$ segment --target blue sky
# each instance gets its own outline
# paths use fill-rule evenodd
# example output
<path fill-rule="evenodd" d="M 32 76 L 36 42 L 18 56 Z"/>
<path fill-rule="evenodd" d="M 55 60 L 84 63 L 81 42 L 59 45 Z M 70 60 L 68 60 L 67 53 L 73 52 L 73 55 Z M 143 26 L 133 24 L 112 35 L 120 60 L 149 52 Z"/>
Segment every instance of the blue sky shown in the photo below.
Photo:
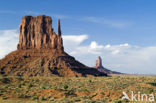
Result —
<path fill-rule="evenodd" d="M 99 54 L 104 58 L 103 64 L 110 69 L 119 71 L 124 72 L 133 73 L 132 69 L 137 70 L 135 73 L 147 73 L 147 67 L 145 68 L 143 64 L 149 62 L 148 66 L 152 69 L 148 73 L 153 73 L 153 69 L 156 74 L 156 67 L 153 62 L 156 58 L 153 59 L 155 50 L 156 42 L 156 9 L 155 4 L 156 6 L 156 0 L 76 0 L 44 0 L 46 1 L 40 0 L 4 0 L 0 2 L 0 35 L 1 39 L 7 31 L 12 32 L 8 30 L 13 30 L 12 33 L 14 34 L 18 34 L 18 26 L 22 17 L 26 15 L 31 15 L 35 16 L 39 15 L 43 15 L 43 14 L 51 16 L 53 20 L 53 26 L 56 32 L 57 22 L 58 17 L 61 19 L 62 29 L 63 35 L 67 36 L 66 39 L 68 40 L 69 35 L 72 36 L 78 36 L 81 40 L 76 41 L 78 42 L 70 41 L 75 43 L 75 45 L 69 46 L 65 39 L 65 44 L 67 48 L 67 52 L 74 56 L 79 60 L 90 66 L 93 66 L 96 58 Z M 86 54 L 84 53 L 80 54 L 85 56 L 83 58 L 79 55 L 75 53 L 76 49 L 78 51 L 79 48 L 83 48 L 91 46 L 92 45 L 91 50 Z M 140 59 L 138 61 L 145 59 L 141 57 L 147 57 L 146 60 L 141 62 L 140 61 L 140 66 L 132 62 L 135 56 Z M 110 45 L 111 46 L 109 50 L 110 50 L 110 54 L 105 53 L 106 52 L 105 47 Z M 126 64 L 134 65 L 126 71 Z M 146 52 L 141 55 L 137 57 L 138 53 L 141 54 L 141 50 Z M 140 69 L 135 68 L 144 68 L 143 72 L 140 72 Z M 117 55 L 111 54 L 111 53 L 120 53 Z M 128 43 L 129 48 L 128 50 L 126 45 Z M 96 52 L 92 50 L 96 48 Z M 125 59 L 129 59 L 126 61 L 125 63 Z"/>
<path fill-rule="evenodd" d="M 140 45 L 145 46 L 156 44 L 156 29 L 155 31 L 156 23 L 156 6 L 155 8 L 156 1 L 154 0 L 98 0 L 100 1 L 94 0 L 67 0 L 69 1 L 61 0 L 48 0 L 44 1 L 40 0 L 28 0 L 24 1 L 20 0 L 3 0 L 0 4 L 0 30 L 9 29 L 17 29 L 20 22 L 22 16 L 27 15 L 38 15 L 42 14 L 51 15 L 60 15 L 62 20 L 62 30 L 64 34 L 79 34 L 86 33 L 90 35 L 90 39 L 94 39 L 100 42 L 105 44 L 110 43 L 112 44 L 128 42 L 128 43 Z M 92 20 L 84 20 L 91 17 L 98 20 L 97 22 Z M 53 16 L 54 22 L 53 24 L 56 28 L 56 21 Z M 115 24 L 116 22 L 116 26 L 112 26 L 111 22 Z M 122 24 L 124 26 L 117 27 Z M 103 23 L 104 21 L 109 23 Z"/>

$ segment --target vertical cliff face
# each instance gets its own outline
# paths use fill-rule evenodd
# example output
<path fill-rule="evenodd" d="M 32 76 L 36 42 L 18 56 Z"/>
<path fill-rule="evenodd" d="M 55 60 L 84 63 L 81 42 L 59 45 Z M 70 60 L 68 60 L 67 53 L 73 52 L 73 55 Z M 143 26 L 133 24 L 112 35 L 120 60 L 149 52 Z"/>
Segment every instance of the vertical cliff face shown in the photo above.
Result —
<path fill-rule="evenodd" d="M 58 35 L 56 34 L 52 28 L 52 21 L 51 17 L 43 15 L 41 16 L 34 17 L 30 16 L 27 16 L 23 17 L 20 25 L 19 26 L 19 40 L 18 49 L 58 49 L 59 51 L 63 51 L 63 44 L 61 35 L 60 20 L 58 20 Z"/>
<path fill-rule="evenodd" d="M 102 67 L 102 60 L 100 56 L 99 55 L 96 61 L 96 67 Z"/>

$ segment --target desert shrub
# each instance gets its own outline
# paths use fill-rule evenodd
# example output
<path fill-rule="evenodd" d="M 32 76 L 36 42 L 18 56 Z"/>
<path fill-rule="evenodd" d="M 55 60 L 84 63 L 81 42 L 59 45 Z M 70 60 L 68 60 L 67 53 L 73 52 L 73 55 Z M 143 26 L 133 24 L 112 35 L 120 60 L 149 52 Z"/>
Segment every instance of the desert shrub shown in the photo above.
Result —
<path fill-rule="evenodd" d="M 72 89 L 65 92 L 66 97 L 67 96 L 70 95 L 76 96 L 75 91 L 76 90 Z"/>
<path fill-rule="evenodd" d="M 88 89 L 84 88 L 82 88 L 79 90 L 80 92 L 83 91 L 84 92 L 88 92 Z"/>
<path fill-rule="evenodd" d="M 21 84 L 18 84 L 18 88 L 21 88 Z"/>
<path fill-rule="evenodd" d="M 85 100 L 82 103 L 101 103 L 101 102 L 98 102 L 94 100 L 89 100 L 89 99 Z M 102 102 L 103 103 L 103 102 Z"/>
<path fill-rule="evenodd" d="M 156 86 L 156 82 L 148 82 L 150 83 L 146 83 L 151 85 L 153 86 Z"/>
<path fill-rule="evenodd" d="M 7 86 L 6 84 L 5 89 L 9 88 L 8 84 Z"/>
<path fill-rule="evenodd" d="M 57 87 L 56 86 L 52 86 L 51 89 L 55 89 L 56 91 Z"/>
<path fill-rule="evenodd" d="M 27 89 L 29 89 L 33 86 L 32 83 L 29 83 L 27 87 Z"/>
<path fill-rule="evenodd" d="M 22 93 L 18 93 L 18 98 L 26 98 L 31 97 L 27 95 Z"/>
<path fill-rule="evenodd" d="M 114 98 L 113 103 L 122 103 L 122 101 L 117 99 L 115 99 Z"/>
<path fill-rule="evenodd" d="M 36 82 L 39 82 L 39 79 L 37 79 Z"/>
<path fill-rule="evenodd" d="M 25 98 L 27 98 L 32 97 L 28 94 L 25 94 L 24 97 Z"/>
<path fill-rule="evenodd" d="M 2 99 L 4 100 L 9 99 L 7 97 L 3 96 Z"/>
<path fill-rule="evenodd" d="M 103 95 L 104 95 L 104 92 L 101 91 L 100 94 Z"/>
<path fill-rule="evenodd" d="M 1 82 L 6 84 L 10 82 L 10 80 L 5 76 L 3 76 L 1 81 L 3 81 Z"/>
<path fill-rule="evenodd" d="M 45 99 L 43 95 L 42 97 L 41 95 L 40 100 L 44 100 Z"/>
<path fill-rule="evenodd" d="M 76 98 L 75 97 L 74 102 L 80 102 L 82 100 L 80 98 Z"/>
<path fill-rule="evenodd" d="M 149 93 L 153 93 L 154 91 L 151 87 L 149 90 Z"/>
<path fill-rule="evenodd" d="M 43 96 L 42 97 L 41 95 L 40 100 L 48 100 Z"/>
<path fill-rule="evenodd" d="M 106 100 L 104 99 L 99 102 L 100 103 L 106 103 Z"/>
<path fill-rule="evenodd" d="M 96 96 L 98 94 L 96 93 L 90 96 L 90 98 L 92 98 Z"/>
<path fill-rule="evenodd" d="M 37 100 L 39 98 L 36 96 L 32 96 L 32 100 Z"/>
<path fill-rule="evenodd" d="M 90 83 L 93 81 L 89 80 L 89 84 Z"/>
<path fill-rule="evenodd" d="M 89 97 L 86 96 L 82 96 L 82 99 L 87 99 Z"/>
<path fill-rule="evenodd" d="M 68 85 L 64 85 L 64 88 L 65 90 L 68 89 Z"/>
<path fill-rule="evenodd" d="M 50 99 L 49 101 L 54 101 L 54 99 Z"/>
<path fill-rule="evenodd" d="M 67 98 L 63 98 L 60 102 L 61 103 L 75 103 L 73 101 Z"/>
<path fill-rule="evenodd" d="M 25 85 L 25 84 L 24 80 L 22 83 L 21 81 L 21 85 Z"/>
<path fill-rule="evenodd" d="M 23 80 L 22 76 L 18 76 L 17 78 L 19 82 Z"/>
<path fill-rule="evenodd" d="M 42 88 L 42 89 L 46 89 L 43 85 Z"/>

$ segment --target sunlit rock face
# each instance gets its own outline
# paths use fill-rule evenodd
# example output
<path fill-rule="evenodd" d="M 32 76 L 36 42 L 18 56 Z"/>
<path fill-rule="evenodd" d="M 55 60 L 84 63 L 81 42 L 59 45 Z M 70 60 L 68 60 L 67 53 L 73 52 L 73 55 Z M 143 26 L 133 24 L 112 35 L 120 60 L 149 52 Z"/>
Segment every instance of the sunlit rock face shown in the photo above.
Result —
<path fill-rule="evenodd" d="M 24 16 L 21 21 L 21 24 L 19 26 L 19 40 L 18 49 L 35 49 L 33 48 L 40 49 L 58 49 L 59 51 L 63 51 L 63 44 L 61 35 L 60 20 L 58 20 L 58 34 L 55 33 L 52 27 L 52 21 L 51 17 L 43 15 L 41 16 L 35 16 L 37 17 L 29 16 Z"/>

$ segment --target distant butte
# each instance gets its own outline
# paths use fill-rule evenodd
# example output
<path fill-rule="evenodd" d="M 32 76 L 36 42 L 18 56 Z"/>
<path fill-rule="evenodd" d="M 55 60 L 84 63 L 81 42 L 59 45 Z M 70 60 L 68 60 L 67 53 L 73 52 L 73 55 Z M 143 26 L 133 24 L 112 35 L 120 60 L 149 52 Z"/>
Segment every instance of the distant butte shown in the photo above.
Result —
<path fill-rule="evenodd" d="M 96 66 L 94 66 L 94 68 L 101 72 L 105 73 L 109 75 L 117 74 L 116 75 L 122 74 L 122 73 L 114 71 L 112 71 L 103 67 L 102 62 L 102 60 L 100 56 L 99 55 L 96 61 Z"/>
<path fill-rule="evenodd" d="M 1 75 L 14 76 L 53 76 L 72 77 L 93 76 L 107 76 L 107 74 L 99 71 L 93 68 L 88 67 L 78 61 L 73 57 L 67 54 L 64 50 L 62 36 L 60 21 L 59 19 L 58 22 L 58 31 L 57 35 L 52 27 L 52 21 L 51 17 L 43 15 L 40 16 L 34 16 L 36 17 L 30 16 L 24 16 L 21 21 L 21 23 L 19 26 L 19 42 L 17 46 L 17 50 L 12 52 L 0 60 L 0 73 Z"/>

